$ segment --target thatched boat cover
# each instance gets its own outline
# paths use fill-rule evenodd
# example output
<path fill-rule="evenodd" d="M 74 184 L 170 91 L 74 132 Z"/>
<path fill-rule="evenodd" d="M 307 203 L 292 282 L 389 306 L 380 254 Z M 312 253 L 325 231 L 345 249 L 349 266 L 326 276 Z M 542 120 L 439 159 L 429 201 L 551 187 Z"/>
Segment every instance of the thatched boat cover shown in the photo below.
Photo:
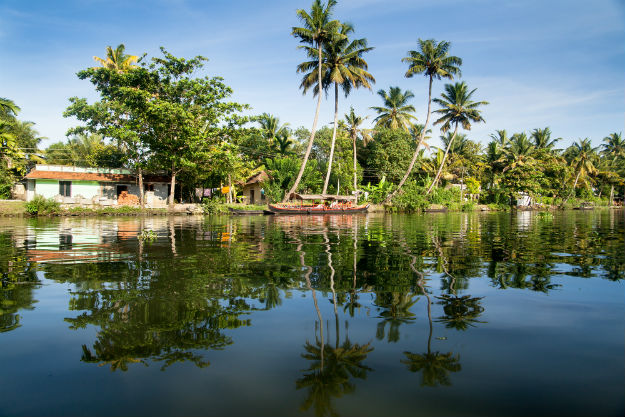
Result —
<path fill-rule="evenodd" d="M 310 195 L 304 194 L 292 193 L 289 199 L 304 200 L 326 200 L 333 201 L 331 200 L 342 201 L 355 201 L 355 197 L 353 196 L 338 195 L 322 194 L 308 194 Z"/>

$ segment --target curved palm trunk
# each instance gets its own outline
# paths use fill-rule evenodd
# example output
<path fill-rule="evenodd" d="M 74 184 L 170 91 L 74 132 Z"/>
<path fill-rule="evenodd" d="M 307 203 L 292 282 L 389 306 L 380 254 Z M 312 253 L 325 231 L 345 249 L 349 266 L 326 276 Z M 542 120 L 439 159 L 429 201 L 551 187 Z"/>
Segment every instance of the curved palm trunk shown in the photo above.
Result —
<path fill-rule="evenodd" d="M 581 169 L 579 169 L 575 179 L 573 187 L 571 191 L 564 200 L 561 204 L 560 207 L 564 207 L 565 204 L 575 192 L 576 187 L 581 173 Z"/>
<path fill-rule="evenodd" d="M 442 170 L 446 161 L 447 156 L 451 146 L 456 136 L 458 128 L 458 122 L 457 124 L 456 122 L 454 131 L 451 139 L 447 147 L 440 165 L 435 178 L 426 193 L 426 195 L 429 195 L 432 190 L 436 185 L 439 181 Z"/>
<path fill-rule="evenodd" d="M 143 208 L 145 207 L 144 189 L 143 180 L 143 174 L 142 169 L 140 166 L 138 170 L 138 175 L 140 202 L 140 207 Z"/>
<path fill-rule="evenodd" d="M 292 187 L 285 195 L 282 202 L 286 202 L 297 189 L 303 175 L 312 147 L 314 140 L 321 103 L 322 75 L 321 69 L 322 65 L 322 45 L 321 41 L 318 45 L 318 100 L 314 119 L 310 137 L 302 164 L 295 181 Z"/>
<path fill-rule="evenodd" d="M 415 163 L 418 156 L 420 146 L 423 142 L 427 129 L 431 113 L 431 92 L 433 79 L 430 75 L 429 84 L 428 107 L 426 119 L 423 129 L 419 137 L 419 141 L 416 148 L 411 161 L 407 170 L 404 176 L 398 185 L 397 189 L 387 196 L 383 203 L 389 203 L 395 195 L 399 192 L 407 179 L 411 173 Z"/>
<path fill-rule="evenodd" d="M 333 133 L 327 171 L 326 176 L 324 183 L 322 194 L 326 194 L 328 186 L 330 177 L 334 151 L 337 131 L 338 117 L 338 83 L 335 82 L 335 107 L 334 118 Z M 337 192 L 338 195 L 338 189 Z"/>

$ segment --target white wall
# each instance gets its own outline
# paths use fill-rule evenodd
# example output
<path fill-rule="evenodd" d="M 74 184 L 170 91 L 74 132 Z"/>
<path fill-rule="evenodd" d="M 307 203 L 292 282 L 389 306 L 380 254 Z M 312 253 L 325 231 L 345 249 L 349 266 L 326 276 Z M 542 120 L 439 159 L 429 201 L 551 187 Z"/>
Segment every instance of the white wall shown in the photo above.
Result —
<path fill-rule="evenodd" d="M 100 184 L 96 181 L 72 181 L 71 188 L 71 197 L 81 196 L 86 199 L 91 199 L 96 196 L 100 196 Z"/>
<path fill-rule="evenodd" d="M 59 194 L 59 180 L 48 180 L 36 179 L 35 194 L 40 195 L 46 198 L 53 198 Z"/>

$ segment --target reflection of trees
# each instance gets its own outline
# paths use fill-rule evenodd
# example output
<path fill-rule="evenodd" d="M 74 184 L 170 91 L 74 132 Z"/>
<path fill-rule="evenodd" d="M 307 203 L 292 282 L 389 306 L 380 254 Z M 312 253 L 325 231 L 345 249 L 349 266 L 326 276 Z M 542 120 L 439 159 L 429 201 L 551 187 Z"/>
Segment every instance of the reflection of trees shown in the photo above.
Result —
<path fill-rule="evenodd" d="M 427 352 L 421 353 L 404 352 L 406 359 L 399 361 L 407 366 L 409 372 L 422 372 L 422 386 L 451 385 L 449 374 L 451 372 L 457 372 L 461 370 L 461 366 L 459 362 L 459 355 L 454 356 L 453 352 L 442 353 L 437 351 L 432 353 L 431 346 L 431 342 L 433 330 L 433 326 L 431 314 L 431 302 L 430 297 L 424 286 L 424 275 L 416 267 L 416 257 L 408 252 L 406 247 L 406 252 L 411 259 L 410 266 L 412 270 L 419 278 L 417 284 L 427 301 L 427 310 L 429 329 Z"/>
<path fill-rule="evenodd" d="M 19 311 L 25 309 L 34 309 L 33 304 L 37 302 L 33 297 L 33 293 L 34 285 L 39 284 L 34 264 L 28 260 L 26 252 L 23 248 L 17 248 L 14 243 L 12 234 L 8 233 L 0 233 L 0 268 L 1 274 L 0 301 L 0 332 L 7 332 L 15 329 L 21 326 Z"/>
<path fill-rule="evenodd" d="M 469 295 L 462 296 L 450 295 L 443 295 L 437 298 L 441 300 L 438 304 L 443 305 L 444 316 L 440 317 L 437 321 L 445 323 L 447 328 L 453 328 L 457 330 L 465 330 L 470 326 L 474 326 L 474 323 L 484 323 L 477 319 L 485 309 L 479 303 L 482 297 L 472 297 Z"/>
<path fill-rule="evenodd" d="M 410 293 L 384 292 L 376 293 L 374 303 L 381 311 L 378 316 L 383 319 L 377 324 L 376 337 L 379 340 L 383 340 L 385 336 L 385 330 L 388 323 L 389 329 L 387 339 L 390 343 L 399 341 L 400 337 L 399 329 L 401 324 L 407 324 L 413 322 L 416 315 L 409 310 L 418 300 L 415 295 Z"/>
<path fill-rule="evenodd" d="M 304 344 L 305 353 L 301 356 L 312 363 L 305 371 L 304 375 L 296 381 L 296 389 L 307 389 L 307 395 L 301 406 L 301 410 L 307 410 L 313 407 L 317 416 L 329 415 L 334 416 L 338 415 L 332 404 L 332 400 L 354 392 L 356 387 L 351 380 L 354 378 L 365 379 L 367 374 L 371 369 L 362 363 L 373 349 L 369 343 L 363 345 L 351 343 L 347 334 L 342 344 L 340 335 L 336 296 L 334 288 L 334 269 L 327 236 L 324 232 L 324 236 L 332 292 L 335 317 L 335 341 L 334 345 L 324 340 L 324 325 L 322 316 L 317 302 L 316 293 L 311 284 L 310 277 L 312 270 L 311 266 L 306 266 L 304 260 L 305 252 L 302 251 L 302 244 L 298 243 L 297 250 L 300 255 L 301 266 L 306 269 L 305 278 L 307 287 L 311 294 L 318 319 L 315 323 L 315 343 L 308 341 Z M 347 330 L 347 320 L 345 326 Z"/>

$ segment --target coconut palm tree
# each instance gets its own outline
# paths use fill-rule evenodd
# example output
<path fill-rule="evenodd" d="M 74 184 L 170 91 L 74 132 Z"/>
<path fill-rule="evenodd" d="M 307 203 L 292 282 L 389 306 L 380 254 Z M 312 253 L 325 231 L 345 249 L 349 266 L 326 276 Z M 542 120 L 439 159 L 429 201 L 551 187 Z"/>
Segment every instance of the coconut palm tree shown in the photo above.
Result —
<path fill-rule="evenodd" d="M 383 99 L 383 107 L 370 107 L 379 114 L 374 120 L 376 123 L 375 127 L 383 127 L 393 129 L 404 129 L 407 133 L 412 125 L 412 120 L 416 121 L 416 117 L 410 113 L 416 112 L 414 106 L 407 104 L 410 99 L 414 98 L 414 94 L 409 90 L 402 92 L 400 87 L 390 87 L 388 93 L 382 89 L 376 93 Z"/>
<path fill-rule="evenodd" d="M 622 136 L 622 133 L 618 133 L 614 132 L 602 140 L 606 143 L 602 145 L 602 153 L 607 157 L 613 162 L 619 159 L 625 158 L 625 141 Z"/>
<path fill-rule="evenodd" d="M 589 138 L 580 139 L 567 149 L 564 156 L 573 168 L 573 172 L 577 172 L 571 191 L 561 204 L 563 206 L 574 192 L 580 179 L 584 179 L 589 175 L 595 174 L 597 170 L 593 162 L 596 158 L 596 153 L 599 147 L 593 147 Z"/>
<path fill-rule="evenodd" d="M 131 69 L 137 68 L 137 65 L 133 65 L 139 60 L 138 56 L 130 55 L 125 55 L 125 44 L 120 44 L 114 49 L 110 46 L 106 46 L 106 58 L 100 58 L 94 55 L 93 59 L 103 67 L 121 72 L 127 71 Z"/>
<path fill-rule="evenodd" d="M 339 31 L 341 37 L 337 37 L 325 43 L 323 50 L 323 81 L 322 88 L 327 91 L 334 84 L 335 106 L 333 132 L 327 171 L 322 193 L 326 193 L 329 181 L 333 159 L 338 121 L 338 107 L 339 85 L 347 98 L 353 88 L 363 87 L 371 89 L 371 83 L 375 83 L 375 79 L 367 70 L 369 64 L 361 57 L 365 53 L 370 51 L 374 48 L 367 46 L 367 40 L 363 38 L 350 41 L 347 36 L 354 31 L 353 26 L 343 22 Z M 314 81 L 314 76 L 317 70 L 318 61 L 310 61 L 298 65 L 298 72 L 306 73 L 302 81 L 302 87 L 306 89 L 316 85 Z M 309 56 L 314 56 L 314 49 L 308 46 Z"/>
<path fill-rule="evenodd" d="M 344 115 L 345 119 L 344 127 L 352 141 L 353 149 L 353 187 L 356 192 L 357 188 L 357 165 L 356 142 L 359 135 L 361 137 L 365 145 L 372 140 L 370 129 L 363 129 L 361 126 L 366 118 L 356 116 L 354 109 L 350 106 L 350 112 Z"/>
<path fill-rule="evenodd" d="M 549 127 L 545 127 L 544 129 L 534 129 L 531 134 L 531 138 L 536 149 L 541 150 L 545 150 L 549 152 L 553 151 L 553 148 L 558 141 L 562 140 L 562 138 L 551 139 L 551 135 L 552 133 Z"/>
<path fill-rule="evenodd" d="M 338 31 L 342 24 L 337 20 L 331 20 L 332 10 L 336 4 L 336 0 L 328 0 L 327 4 L 323 4 L 320 0 L 314 0 L 311 9 L 310 13 L 302 9 L 297 9 L 297 15 L 304 26 L 292 28 L 292 35 L 299 39 L 305 48 L 308 45 L 316 46 L 318 59 L 317 80 L 317 93 L 318 98 L 314 120 L 305 154 L 297 176 L 293 185 L 289 191 L 285 194 L 283 201 L 287 201 L 293 193 L 297 190 L 305 169 L 313 144 L 316 131 L 321 102 L 321 96 L 320 91 L 322 87 L 322 52 L 324 44 L 342 36 Z"/>
<path fill-rule="evenodd" d="M 263 137 L 269 142 L 272 143 L 280 135 L 288 129 L 288 123 L 280 124 L 280 119 L 277 117 L 267 113 L 262 113 L 258 119 L 258 123 L 260 124 Z"/>
<path fill-rule="evenodd" d="M 433 123 L 438 124 L 442 123 L 441 130 L 444 133 L 450 130 L 451 126 L 454 125 L 454 132 L 444 154 L 443 159 L 436 176 L 434 180 L 428 189 L 426 195 L 430 193 L 438 181 L 447 157 L 451 145 L 457 133 L 459 124 L 466 130 L 470 130 L 471 126 L 471 122 L 483 122 L 484 120 L 478 107 L 488 104 L 486 101 L 473 102 L 471 99 L 476 89 L 469 91 L 468 86 L 463 82 L 445 85 L 445 93 L 441 94 L 442 99 L 436 98 L 432 100 L 442 107 L 434 112 L 442 114 L 442 116 Z"/>
<path fill-rule="evenodd" d="M 508 141 L 508 145 L 503 150 L 503 158 L 506 165 L 502 171 L 505 172 L 518 166 L 530 164 L 535 162 L 537 149 L 535 145 L 528 139 L 525 133 L 513 134 L 512 138 Z"/>
<path fill-rule="evenodd" d="M 423 131 L 424 133 L 427 129 L 431 113 L 431 96 L 433 80 L 445 78 L 452 80 L 455 75 L 461 76 L 459 67 L 462 63 L 462 59 L 458 57 L 448 55 L 449 48 L 451 44 L 446 41 L 437 42 L 433 39 L 423 40 L 418 38 L 419 51 L 408 51 L 409 56 L 402 59 L 402 62 L 408 63 L 409 67 L 405 75 L 409 78 L 416 74 L 422 74 L 429 78 L 428 101 L 428 107 L 426 119 Z M 411 173 L 419 153 L 419 148 L 423 142 L 424 136 L 419 136 L 416 148 L 411 161 L 405 174 L 395 191 L 386 198 L 386 201 L 390 201 L 396 193 L 400 191 L 403 185 Z"/>
<path fill-rule="evenodd" d="M 16 116 L 20 111 L 20 107 L 15 104 L 12 100 L 5 98 L 0 97 L 0 117 L 5 118 L 12 118 Z"/>
<path fill-rule="evenodd" d="M 288 131 L 282 131 L 274 138 L 275 150 L 281 155 L 286 156 L 292 153 L 288 148 L 294 142 L 290 138 Z"/>

